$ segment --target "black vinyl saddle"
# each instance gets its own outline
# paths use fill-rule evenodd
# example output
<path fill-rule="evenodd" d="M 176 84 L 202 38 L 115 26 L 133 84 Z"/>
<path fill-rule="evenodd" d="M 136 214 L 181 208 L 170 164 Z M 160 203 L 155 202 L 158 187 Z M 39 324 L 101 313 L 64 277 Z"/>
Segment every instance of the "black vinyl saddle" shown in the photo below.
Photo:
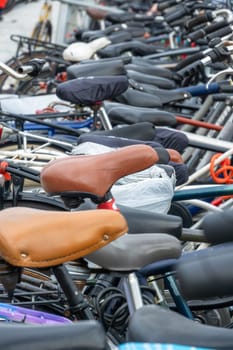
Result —
<path fill-rule="evenodd" d="M 176 84 L 174 80 L 159 76 L 148 74 L 142 72 L 129 69 L 127 69 L 127 74 L 128 78 L 133 80 L 139 83 L 148 84 L 153 85 L 159 88 L 166 89 L 172 89 L 176 88 Z"/>
<path fill-rule="evenodd" d="M 117 59 L 119 60 L 105 61 L 101 62 L 97 61 L 90 64 L 86 63 L 87 64 L 74 64 L 68 67 L 67 70 L 67 78 L 68 80 L 77 78 L 82 77 L 94 76 L 96 77 L 103 76 L 124 75 L 126 74 L 126 70 L 125 70 L 123 61 L 121 59 Z"/>
<path fill-rule="evenodd" d="M 44 349 L 61 350 L 76 350 L 80 349 L 85 350 L 106 350 L 106 338 L 104 330 L 101 324 L 96 321 L 82 321 L 76 323 L 60 325 L 30 325 L 12 324 L 8 323 L 0 325 L 0 331 L 1 335 L 0 344 L 0 349 L 19 350 L 31 349 L 38 350 Z"/>
<path fill-rule="evenodd" d="M 107 76 L 95 77 L 91 76 L 78 78 L 67 81 L 58 85 L 56 92 L 57 96 L 62 99 L 78 105 L 85 105 L 89 106 L 93 105 L 106 99 L 112 99 L 124 92 L 128 87 L 128 78 L 124 75 L 119 75 L 115 76 Z"/>
<path fill-rule="evenodd" d="M 134 55 L 142 56 L 156 53 L 161 50 L 161 47 L 156 47 L 155 45 L 151 45 L 135 39 L 133 39 L 132 41 L 114 44 L 111 44 L 104 48 L 99 50 L 97 52 L 99 56 L 104 58 L 109 57 L 114 57 L 119 56 L 129 51 Z"/>
<path fill-rule="evenodd" d="M 139 124 L 136 124 L 126 125 L 119 127 L 114 127 L 110 130 L 100 130 L 92 131 L 93 136 L 94 135 L 100 135 L 113 136 L 132 139 L 140 140 L 145 141 L 152 141 L 155 136 L 155 134 L 156 130 L 154 125 L 150 122 L 143 122 Z"/>
<path fill-rule="evenodd" d="M 170 112 L 164 111 L 157 108 L 151 108 L 128 105 L 121 103 L 112 103 L 110 102 L 105 104 L 109 119 L 111 120 L 112 125 L 127 124 L 132 124 L 136 123 L 149 122 L 155 125 L 160 126 L 166 126 L 175 127 L 177 124 L 176 118 L 174 114 Z M 133 91 L 132 94 L 133 97 Z"/>
<path fill-rule="evenodd" d="M 221 328 L 199 323 L 189 319 L 169 309 L 156 305 L 147 305 L 135 311 L 129 322 L 127 341 L 132 342 L 146 342 L 166 344 L 173 344 L 209 348 L 219 350 L 231 350 L 233 345 L 233 334 L 232 329 Z"/>
<path fill-rule="evenodd" d="M 162 77 L 164 78 L 173 80 L 175 77 L 175 73 L 172 71 L 168 69 L 160 67 L 157 67 L 142 59 L 140 63 L 140 61 L 135 61 L 134 63 L 134 58 L 132 58 L 132 62 L 125 65 L 125 69 L 130 71 L 134 71 L 153 76 Z"/>

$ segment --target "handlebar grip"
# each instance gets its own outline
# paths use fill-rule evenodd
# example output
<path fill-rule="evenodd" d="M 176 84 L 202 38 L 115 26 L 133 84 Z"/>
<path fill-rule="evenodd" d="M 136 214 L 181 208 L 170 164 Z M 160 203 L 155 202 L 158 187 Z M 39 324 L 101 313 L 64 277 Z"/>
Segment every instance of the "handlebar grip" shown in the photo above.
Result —
<path fill-rule="evenodd" d="M 177 76 L 181 78 L 190 77 L 188 76 L 194 75 L 199 72 L 199 71 L 203 69 L 204 65 L 200 60 L 197 61 L 191 64 L 176 72 Z"/>
<path fill-rule="evenodd" d="M 228 24 L 226 20 L 222 21 L 216 22 L 212 24 L 201 29 L 195 31 L 189 34 L 188 34 L 187 38 L 191 41 L 195 41 L 199 39 L 203 38 L 208 34 L 210 34 L 219 30 L 224 27 L 226 27 Z"/>
<path fill-rule="evenodd" d="M 162 11 L 170 7 L 171 6 L 173 6 L 179 3 L 180 2 L 182 1 L 180 0 L 170 0 L 160 3 L 159 2 L 157 6 L 158 10 L 158 11 Z"/>
<path fill-rule="evenodd" d="M 198 52 L 196 53 L 191 55 L 186 58 L 182 61 L 181 61 L 177 64 L 175 68 L 177 72 L 184 68 L 185 67 L 186 67 L 194 62 L 196 62 L 196 61 L 201 59 L 205 57 L 203 53 L 204 52 Z"/>
<path fill-rule="evenodd" d="M 186 298 L 192 300 L 206 298 L 217 297 L 232 296 L 233 292 L 233 285 L 230 277 L 233 263 L 233 254 L 232 256 L 233 243 L 231 242 L 189 253 L 183 255 L 178 263 L 176 268 L 179 285 L 182 294 Z M 218 234 L 222 234 L 220 230 Z"/>
<path fill-rule="evenodd" d="M 22 74 L 26 74 L 32 77 L 36 77 L 43 69 L 44 66 L 46 62 L 46 60 L 42 59 L 33 59 L 27 62 L 27 64 L 23 65 L 21 65 L 18 69 L 18 73 Z"/>
<path fill-rule="evenodd" d="M 189 13 L 188 12 L 188 11 L 186 7 L 184 6 L 182 7 L 176 11 L 172 13 L 165 16 L 164 15 L 164 19 L 168 24 L 179 19 Z"/>
<path fill-rule="evenodd" d="M 195 31 L 189 34 L 188 33 L 187 40 L 194 42 L 197 41 L 197 40 L 205 37 L 205 30 L 203 29 L 199 29 Z"/>
<path fill-rule="evenodd" d="M 230 24 L 225 20 L 223 20 L 221 21 L 215 22 L 209 25 L 204 29 L 206 34 L 209 34 L 226 26 Z"/>
<path fill-rule="evenodd" d="M 214 18 L 212 11 L 206 11 L 205 14 L 196 16 L 196 17 L 187 21 L 186 27 L 189 31 L 193 29 L 192 28 L 199 25 L 213 20 Z"/>
<path fill-rule="evenodd" d="M 229 34 L 232 34 L 232 28 L 229 26 L 222 28 L 214 32 L 213 32 L 206 36 L 207 40 L 209 41 L 217 37 L 220 37 L 221 38 Z"/>

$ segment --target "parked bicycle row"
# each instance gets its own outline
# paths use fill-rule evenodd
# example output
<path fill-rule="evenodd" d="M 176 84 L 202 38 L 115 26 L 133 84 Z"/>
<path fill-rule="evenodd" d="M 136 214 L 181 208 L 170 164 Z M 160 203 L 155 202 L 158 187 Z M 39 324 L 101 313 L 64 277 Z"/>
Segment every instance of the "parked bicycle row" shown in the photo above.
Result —
<path fill-rule="evenodd" d="M 91 18 L 89 30 L 75 31 L 71 41 L 65 46 L 13 34 L 11 38 L 17 43 L 16 56 L 7 62 L 0 62 L 0 104 L 1 108 L 0 135 L 0 196 L 1 200 L 0 223 L 0 316 L 2 320 L 2 344 L 13 350 L 29 346 L 47 349 L 190 349 L 233 349 L 232 318 L 233 303 L 231 274 L 232 252 L 232 107 L 232 10 L 230 5 L 208 1 L 178 1 L 168 0 L 155 3 L 110 1 L 106 6 L 115 6 L 123 12 L 119 15 L 89 7 L 85 14 Z"/>

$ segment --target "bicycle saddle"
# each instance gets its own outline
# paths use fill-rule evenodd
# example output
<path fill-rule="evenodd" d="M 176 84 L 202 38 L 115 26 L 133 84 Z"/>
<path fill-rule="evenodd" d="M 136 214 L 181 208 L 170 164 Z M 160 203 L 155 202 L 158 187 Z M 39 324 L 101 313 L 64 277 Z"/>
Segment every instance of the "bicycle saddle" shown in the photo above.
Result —
<path fill-rule="evenodd" d="M 156 305 L 145 305 L 134 312 L 129 321 L 127 336 L 127 342 L 146 342 L 168 344 L 173 344 L 186 345 L 198 347 L 212 348 L 218 350 L 231 350 L 233 342 L 233 334 L 232 329 L 221 328 L 199 323 L 189 319 L 169 309 Z"/>
<path fill-rule="evenodd" d="M 130 85 L 133 89 L 138 90 L 142 92 L 148 93 L 160 98 L 162 105 L 165 105 L 171 103 L 177 102 L 181 102 L 181 104 L 184 100 L 189 99 L 192 97 L 191 93 L 184 91 L 183 91 L 176 89 L 170 89 L 169 91 L 169 95 L 167 89 L 162 89 L 150 84 L 139 83 L 131 80 L 129 80 Z"/>
<path fill-rule="evenodd" d="M 106 350 L 106 337 L 105 332 L 102 326 L 98 321 L 88 320 L 89 321 L 76 322 L 76 323 L 60 325 L 23 325 L 7 323 L 0 326 L 1 337 L 0 342 L 0 346 L 2 349 L 6 348 L 12 350 L 22 350 L 29 348 L 36 350 L 46 349 L 61 350 L 75 350 L 79 349 L 98 350 Z"/>
<path fill-rule="evenodd" d="M 166 78 L 158 76 L 147 74 L 140 72 L 132 70 L 127 69 L 127 74 L 128 78 L 133 80 L 139 83 L 146 84 L 150 84 L 159 88 L 166 89 L 173 89 L 176 87 L 176 83 L 173 80 Z"/>
<path fill-rule="evenodd" d="M 128 78 L 124 75 L 118 75 L 116 76 L 106 76 L 96 77 L 90 76 L 86 77 L 82 77 L 70 80 L 63 83 L 59 84 L 56 90 L 56 94 L 60 99 L 68 101 L 75 104 L 91 106 L 106 99 L 112 99 L 124 92 L 128 87 Z"/>
<path fill-rule="evenodd" d="M 140 123 L 137 123 L 129 125 L 125 125 L 120 127 L 114 127 L 110 130 L 97 130 L 92 132 L 93 135 L 99 135 L 97 134 L 104 135 L 113 136 L 132 139 L 146 141 L 152 141 L 155 136 L 156 129 L 154 125 L 152 123 L 148 122 L 144 122 Z M 104 101 L 104 106 L 108 105 L 108 102 Z M 112 105 L 112 103 L 109 104 Z"/>
<path fill-rule="evenodd" d="M 169 126 L 173 127 L 177 124 L 175 115 L 169 112 L 160 110 L 156 108 L 137 107 L 133 106 L 126 105 L 122 103 L 118 103 L 114 104 L 110 102 L 105 104 L 105 107 L 112 125 L 127 124 L 135 124 L 145 122 L 149 122 L 155 125 L 160 126 Z"/>
<path fill-rule="evenodd" d="M 170 167 L 165 165 L 169 162 L 170 159 L 168 151 L 159 144 L 159 143 L 151 141 L 142 141 L 129 139 L 115 136 L 111 136 L 91 133 L 84 133 L 78 137 L 77 144 L 72 150 L 72 154 L 93 154 L 104 153 L 115 149 L 133 145 L 140 144 L 144 144 L 152 147 L 158 153 L 159 159 L 158 163 L 162 163 L 165 168 L 169 177 L 171 177 L 173 173 L 170 173 Z M 85 147 L 82 147 L 83 143 Z M 90 146 L 85 146 L 87 144 Z"/>
<path fill-rule="evenodd" d="M 59 158 L 46 164 L 41 171 L 40 178 L 42 186 L 47 193 L 52 194 L 63 194 L 67 192 L 82 194 L 86 197 L 90 197 L 98 202 L 103 200 L 115 182 L 122 177 L 150 167 L 159 161 L 159 157 L 156 151 L 149 146 L 145 145 L 131 145 L 115 151 L 96 155 L 81 155 Z"/>
<path fill-rule="evenodd" d="M 125 42 L 132 40 L 132 34 L 128 31 L 127 30 L 122 28 L 121 30 L 118 30 L 107 35 L 106 34 L 106 38 L 108 38 L 111 43 L 111 44 L 115 44 Z M 82 36 L 82 38 L 85 37 L 85 40 L 88 41 L 92 41 L 97 39 L 104 36 L 103 35 L 103 34 L 97 32 L 95 33 L 94 33 L 87 38 L 87 36 L 85 36 L 85 32 Z"/>
<path fill-rule="evenodd" d="M 203 221 L 202 226 L 204 230 L 205 236 L 206 237 L 208 242 L 212 244 L 216 244 L 228 242 L 233 240 L 232 233 L 232 222 L 233 224 L 232 213 L 233 213 L 232 209 L 228 209 L 228 210 L 221 211 L 220 213 L 210 213 L 203 218 Z"/>
<path fill-rule="evenodd" d="M 157 47 L 154 45 L 147 44 L 135 39 L 133 39 L 133 40 L 121 43 L 111 44 L 99 50 L 98 51 L 98 55 L 103 58 L 120 56 L 126 52 L 130 52 L 134 55 L 142 56 L 152 54 L 158 52 L 158 50 L 161 50 L 161 47 Z"/>
<path fill-rule="evenodd" d="M 125 24 L 117 24 L 113 25 L 110 25 L 103 29 L 95 30 L 86 30 L 82 33 L 81 37 L 82 41 L 89 41 L 92 36 L 97 35 L 100 37 L 106 36 L 124 29 L 127 27 Z M 99 16 L 98 15 L 102 13 L 103 12 L 96 9 L 87 8 L 87 13 L 90 9 L 90 16 L 92 16 L 91 14 Z"/>
<path fill-rule="evenodd" d="M 232 250 L 233 252 L 233 242 L 228 242 L 230 243 L 221 244 L 185 254 L 177 263 L 177 274 L 183 295 L 189 299 L 197 300 L 211 298 L 233 296 L 233 289 L 231 275 L 231 268 L 233 261 Z M 223 226 L 221 231 L 224 231 Z"/>
<path fill-rule="evenodd" d="M 188 92 L 182 91 L 173 90 L 173 89 L 167 91 L 164 89 L 159 89 L 153 91 L 149 91 L 148 87 L 144 89 L 143 85 L 147 85 L 142 83 L 142 89 L 140 89 L 141 83 L 136 83 L 129 79 L 130 86 L 127 90 L 122 93 L 115 98 L 116 101 L 123 104 L 137 107 L 154 108 L 163 107 L 164 105 L 169 103 L 187 99 L 191 96 Z M 148 91 L 143 91 L 147 89 Z"/>
<path fill-rule="evenodd" d="M 88 43 L 80 42 L 76 42 L 71 44 L 63 51 L 62 55 L 64 59 L 65 60 L 73 62 L 79 62 L 83 60 L 92 58 L 95 53 L 102 48 L 111 44 L 111 41 L 106 37 L 102 37 L 97 39 L 96 39 Z"/>
<path fill-rule="evenodd" d="M 182 234 L 182 221 L 181 217 L 175 215 L 153 212 L 141 209 L 133 208 L 125 205 L 117 204 L 120 211 L 126 220 L 128 227 L 128 233 L 130 234 L 153 233 L 153 234 L 157 233 L 161 234 L 162 233 L 168 234 L 180 239 Z M 96 209 L 96 205 L 92 202 L 87 200 L 79 207 L 79 210 L 87 210 Z"/>
<path fill-rule="evenodd" d="M 125 67 L 126 70 L 139 72 L 148 75 L 155 76 L 164 78 L 174 80 L 175 73 L 168 69 L 160 67 L 157 67 L 151 64 L 145 62 L 145 60 L 140 63 L 140 60 L 137 64 L 137 60 L 135 63 L 132 59 L 132 63 L 126 64 Z"/>
<path fill-rule="evenodd" d="M 131 88 L 128 88 L 128 89 L 116 97 L 115 100 L 120 103 L 137 107 L 142 107 L 153 108 L 162 107 L 162 103 L 159 97 L 156 96 L 151 94 L 135 90 Z"/>
<path fill-rule="evenodd" d="M 178 258 L 181 254 L 182 250 L 180 242 L 177 238 L 166 234 L 162 234 L 142 233 L 143 234 L 131 235 L 126 235 L 122 237 L 93 253 L 86 255 L 85 258 L 95 264 L 112 271 L 136 271 L 150 264 L 163 260 Z"/>
<path fill-rule="evenodd" d="M 99 61 L 94 62 L 90 64 L 74 64 L 68 67 L 67 68 L 66 73 L 67 71 L 67 78 L 68 80 L 73 79 L 80 77 L 95 76 L 104 76 L 121 75 L 125 75 L 126 71 L 122 60 L 118 59 L 119 60 L 115 60 L 101 63 L 101 59 L 99 63 Z"/>
<path fill-rule="evenodd" d="M 61 264 L 71 260 L 75 260 L 88 254 L 95 250 L 100 248 L 127 232 L 127 224 L 124 218 L 119 212 L 111 210 L 91 210 L 76 212 L 61 212 L 42 210 L 20 207 L 13 207 L 1 211 L 0 214 L 1 225 L 0 230 L 0 254 L 3 259 L 13 266 L 32 267 L 49 267 Z"/>

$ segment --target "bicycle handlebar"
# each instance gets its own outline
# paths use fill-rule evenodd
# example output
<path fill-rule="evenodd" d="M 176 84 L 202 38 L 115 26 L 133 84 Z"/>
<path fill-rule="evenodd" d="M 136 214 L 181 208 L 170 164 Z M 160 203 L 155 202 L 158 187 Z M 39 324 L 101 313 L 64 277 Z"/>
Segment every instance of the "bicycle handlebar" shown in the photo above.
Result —
<path fill-rule="evenodd" d="M 216 32 L 216 31 L 221 29 L 227 26 L 228 26 L 228 24 L 226 20 L 221 21 L 217 22 L 216 22 L 210 25 L 205 27 L 206 28 L 199 29 L 189 34 L 188 33 L 187 40 L 191 41 L 195 41 L 199 39 L 203 38 L 207 35 L 205 34 L 211 34 L 212 32 Z"/>
<path fill-rule="evenodd" d="M 228 27 L 224 27 L 218 30 L 213 32 L 206 36 L 207 40 L 209 41 L 217 37 L 223 38 L 224 37 L 228 35 L 232 34 L 232 27 L 230 26 L 226 26 Z"/>
<path fill-rule="evenodd" d="M 18 80 L 22 80 L 23 81 L 31 79 L 31 77 L 27 74 L 20 73 L 14 70 L 10 67 L 4 63 L 2 62 L 0 62 L 0 70 L 1 70 L 5 73 L 14 78 Z"/>
<path fill-rule="evenodd" d="M 39 75 L 42 72 L 46 70 L 48 70 L 49 67 L 47 63 L 46 65 L 46 60 L 42 59 L 31 59 L 26 65 L 22 65 L 18 68 L 18 72 L 21 74 L 26 74 L 31 77 L 35 77 Z"/>
<path fill-rule="evenodd" d="M 207 51 L 205 57 L 194 62 L 187 66 L 186 66 L 175 73 L 179 76 L 179 77 L 184 78 L 197 73 L 203 69 L 203 67 L 211 63 L 223 61 L 232 54 L 233 47 L 231 46 L 227 46 L 229 47 L 222 46 L 224 47 L 216 47 Z"/>
<path fill-rule="evenodd" d="M 188 6 L 183 5 L 181 8 L 176 11 L 172 13 L 165 16 L 164 15 L 164 19 L 169 25 L 172 21 L 173 22 L 179 19 L 188 14 L 190 14 L 190 8 L 186 7 Z"/>
<path fill-rule="evenodd" d="M 167 1 L 166 1 L 162 3 L 158 3 L 158 5 L 157 6 L 159 11 L 162 11 L 170 7 L 171 6 L 175 5 L 181 2 L 183 0 L 169 0 Z"/>
<path fill-rule="evenodd" d="M 24 81 L 29 80 L 43 72 L 48 71 L 49 67 L 49 65 L 45 60 L 39 59 L 34 59 L 30 61 L 25 65 L 21 65 L 18 69 L 17 71 L 13 69 L 6 64 L 2 62 L 0 62 L 0 70 L 12 77 L 18 80 Z"/>
<path fill-rule="evenodd" d="M 189 56 L 183 60 L 179 62 L 178 63 L 175 68 L 175 69 L 177 72 L 193 63 L 205 57 L 204 53 L 202 52 L 198 52 L 196 53 L 195 53 Z"/>
<path fill-rule="evenodd" d="M 214 13 L 211 11 L 207 11 L 202 15 L 200 15 L 200 14 L 196 17 L 187 21 L 186 27 L 189 31 L 193 29 L 192 28 L 201 24 L 211 21 L 215 18 Z"/>

